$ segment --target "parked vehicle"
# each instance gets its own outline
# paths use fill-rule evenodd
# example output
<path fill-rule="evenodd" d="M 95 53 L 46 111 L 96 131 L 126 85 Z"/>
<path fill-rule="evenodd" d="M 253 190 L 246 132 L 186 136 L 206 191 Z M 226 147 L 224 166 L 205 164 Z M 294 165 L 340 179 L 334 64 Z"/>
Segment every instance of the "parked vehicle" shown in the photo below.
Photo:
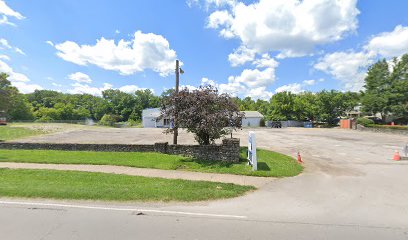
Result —
<path fill-rule="evenodd" d="M 271 124 L 271 128 L 282 128 L 282 125 L 280 121 L 272 121 Z"/>
<path fill-rule="evenodd" d="M 374 124 L 383 124 L 383 122 L 381 118 L 373 116 L 366 116 L 368 117 L 364 117 L 373 121 L 374 121 Z"/>

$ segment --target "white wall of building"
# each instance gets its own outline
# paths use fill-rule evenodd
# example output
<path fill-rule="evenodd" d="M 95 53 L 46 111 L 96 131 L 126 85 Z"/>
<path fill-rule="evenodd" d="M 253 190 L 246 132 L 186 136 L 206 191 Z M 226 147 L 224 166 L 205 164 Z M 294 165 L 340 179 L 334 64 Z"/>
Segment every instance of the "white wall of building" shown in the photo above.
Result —
<path fill-rule="evenodd" d="M 156 118 L 152 117 L 143 117 L 142 121 L 144 129 L 145 128 L 155 128 L 156 126 Z"/>
<path fill-rule="evenodd" d="M 243 118 L 242 121 L 242 127 L 260 127 L 260 123 L 261 119 L 260 117 L 250 117 L 246 118 Z"/>

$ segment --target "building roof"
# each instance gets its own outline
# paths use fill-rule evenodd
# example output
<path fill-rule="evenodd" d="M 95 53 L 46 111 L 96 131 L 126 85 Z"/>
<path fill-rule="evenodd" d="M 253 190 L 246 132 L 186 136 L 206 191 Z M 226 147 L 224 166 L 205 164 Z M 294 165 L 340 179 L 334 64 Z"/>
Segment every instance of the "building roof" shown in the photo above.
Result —
<path fill-rule="evenodd" d="M 160 108 L 150 108 L 148 109 L 144 109 L 142 112 L 142 117 L 151 117 L 156 118 L 160 116 L 161 114 Z"/>
<path fill-rule="evenodd" d="M 260 113 L 257 111 L 240 111 L 245 114 L 245 118 L 263 118 L 264 116 Z"/>

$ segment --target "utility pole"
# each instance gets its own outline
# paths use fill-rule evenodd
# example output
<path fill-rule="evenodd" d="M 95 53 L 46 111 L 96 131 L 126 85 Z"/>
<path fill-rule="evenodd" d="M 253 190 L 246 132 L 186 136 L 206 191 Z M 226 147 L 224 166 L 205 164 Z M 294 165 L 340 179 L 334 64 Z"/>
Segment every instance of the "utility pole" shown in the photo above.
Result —
<path fill-rule="evenodd" d="M 174 132 L 173 139 L 173 144 L 177 145 L 178 131 L 178 105 L 177 107 L 178 103 L 179 83 L 179 77 L 180 71 L 179 64 L 179 60 L 176 60 L 176 67 L 175 71 L 176 77 L 176 83 L 175 92 L 176 96 L 175 107 L 174 121 L 173 134 Z"/>

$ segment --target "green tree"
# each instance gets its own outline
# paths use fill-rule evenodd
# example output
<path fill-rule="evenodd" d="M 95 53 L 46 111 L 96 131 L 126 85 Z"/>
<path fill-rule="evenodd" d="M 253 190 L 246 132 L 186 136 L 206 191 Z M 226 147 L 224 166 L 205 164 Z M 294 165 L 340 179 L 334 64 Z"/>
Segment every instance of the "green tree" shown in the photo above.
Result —
<path fill-rule="evenodd" d="M 143 109 L 150 108 L 158 108 L 160 105 L 160 98 L 154 95 L 151 90 L 147 89 L 143 90 L 137 90 L 135 93 L 135 102 L 133 110 L 130 118 L 133 120 L 141 120 L 142 117 L 142 113 Z"/>
<path fill-rule="evenodd" d="M 310 92 L 305 92 L 297 95 L 294 101 L 294 110 L 296 117 L 297 120 L 306 120 L 315 121 L 318 117 L 319 115 L 318 98 L 317 94 Z"/>
<path fill-rule="evenodd" d="M 408 54 L 404 54 L 400 59 L 401 60 L 394 59 L 394 64 L 393 62 L 394 67 L 392 72 L 390 75 L 391 88 L 390 86 L 389 103 L 390 110 L 395 118 L 403 118 L 406 122 L 408 119 Z"/>
<path fill-rule="evenodd" d="M 365 81 L 365 91 L 362 97 L 363 110 L 372 114 L 380 113 L 383 120 L 390 114 L 391 108 L 389 101 L 391 93 L 391 81 L 388 63 L 385 59 L 383 59 L 369 67 Z"/>
<path fill-rule="evenodd" d="M 33 113 L 31 104 L 27 101 L 26 97 L 22 94 L 17 94 L 13 101 L 13 107 L 9 110 L 9 114 L 10 120 L 34 120 L 34 115 Z"/>
<path fill-rule="evenodd" d="M 5 73 L 0 73 L 0 111 L 3 111 L 8 112 L 9 109 L 11 109 L 13 102 L 13 98 L 18 94 L 18 90 L 14 87 L 10 84 L 12 83 L 8 80 L 9 75 Z"/>
<path fill-rule="evenodd" d="M 318 117 L 320 121 L 326 122 L 329 124 L 334 124 L 338 118 L 345 115 L 346 111 L 350 110 L 356 106 L 359 100 L 359 94 L 355 93 L 348 92 L 344 93 L 334 90 L 329 91 L 323 90 L 317 94 L 317 103 L 319 115 Z"/>
<path fill-rule="evenodd" d="M 272 109 L 270 117 L 271 120 L 292 120 L 296 119 L 294 108 L 295 100 L 296 95 L 290 92 L 281 92 L 274 95 L 272 97 L 270 101 L 270 106 Z"/>
<path fill-rule="evenodd" d="M 109 110 L 108 113 L 120 116 L 123 121 L 127 121 L 133 110 L 135 103 L 135 99 L 133 95 L 128 93 L 122 92 L 119 90 L 109 89 L 102 92 L 103 97 L 107 102 Z"/>
<path fill-rule="evenodd" d="M 255 101 L 251 99 L 252 98 L 248 96 L 243 99 L 242 100 L 240 103 L 240 110 L 243 111 L 256 111 L 256 105 Z"/>
<path fill-rule="evenodd" d="M 19 93 L 18 89 L 12 86 L 10 81 L 6 78 L 10 77 L 5 73 L 0 73 L 0 111 L 6 111 L 7 115 L 10 120 L 33 120 L 33 115 L 30 104 L 29 104 L 24 95 Z"/>

